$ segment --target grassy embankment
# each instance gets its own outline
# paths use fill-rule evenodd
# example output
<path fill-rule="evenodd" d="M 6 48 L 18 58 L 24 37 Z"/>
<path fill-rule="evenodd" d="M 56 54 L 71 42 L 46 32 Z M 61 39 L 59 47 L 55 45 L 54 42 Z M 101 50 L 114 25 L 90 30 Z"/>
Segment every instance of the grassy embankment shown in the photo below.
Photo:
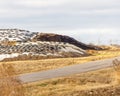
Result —
<path fill-rule="evenodd" d="M 26 95 L 27 96 L 120 96 L 118 95 L 117 95 L 119 91 L 118 89 L 120 89 L 119 83 L 116 81 L 119 79 L 117 79 L 115 71 L 112 70 L 114 69 L 104 69 L 102 70 L 90 72 L 79 74 L 74 75 L 65 77 L 58 78 L 44 81 L 41 81 L 33 83 L 26 85 L 26 90 L 27 88 Z"/>
<path fill-rule="evenodd" d="M 42 81 L 37 82 L 26 85 L 25 86 L 27 91 L 26 92 L 26 96 L 120 96 L 120 63 L 119 61 L 119 65 L 116 66 L 118 67 L 117 69 L 111 68 L 103 69 L 95 71 L 84 73 L 73 75 L 65 77 L 64 77 L 53 79 Z"/>
<path fill-rule="evenodd" d="M 66 66 L 77 64 L 81 64 L 87 62 L 98 60 L 110 58 L 118 56 L 120 56 L 120 52 L 119 50 L 113 51 L 115 50 L 103 50 L 105 51 L 100 51 L 96 52 L 98 51 L 93 52 L 89 51 L 91 54 L 92 52 L 92 55 L 87 57 L 83 57 L 71 58 L 61 58 L 51 59 L 35 60 L 18 61 L 5 62 L 4 63 L 8 65 L 8 64 L 13 66 L 16 72 L 16 74 L 22 74 L 27 73 L 40 71 L 53 69 L 58 68 L 60 68 Z M 3 62 L 0 62 L 1 65 Z"/>
<path fill-rule="evenodd" d="M 4 62 L 4 66 L 6 69 L 6 65 L 8 67 L 6 70 L 0 69 L 4 71 L 1 71 L 2 77 L 7 76 L 8 79 L 6 79 L 5 78 L 5 83 L 3 83 L 1 82 L 2 89 L 0 89 L 1 92 L 4 92 L 1 94 L 10 94 L 10 92 L 15 92 L 15 95 L 9 95 L 12 96 L 23 96 L 25 91 L 25 96 L 92 96 L 90 95 L 94 96 L 98 95 L 99 96 L 118 96 L 115 94 L 118 94 L 120 87 L 119 88 L 120 81 L 119 77 L 120 74 L 119 69 L 120 69 L 118 66 L 119 64 L 115 64 L 115 66 L 117 65 L 117 69 L 114 70 L 113 68 L 99 70 L 97 71 L 90 72 L 79 74 L 73 75 L 71 76 L 58 78 L 44 81 L 41 81 L 29 84 L 24 86 L 26 89 L 27 90 L 23 90 L 23 86 L 20 81 L 16 78 L 11 78 L 12 75 L 27 73 L 32 72 L 45 70 L 57 68 L 75 64 L 81 63 L 98 60 L 115 57 L 120 55 L 119 50 L 117 51 L 118 50 L 114 51 L 111 50 L 107 51 L 101 51 L 93 53 L 92 51 L 93 56 L 86 57 L 72 58 L 66 58 L 39 60 L 20 61 L 10 62 Z M 16 88 L 18 85 L 18 89 Z M 8 95 L 4 95 L 2 96 L 6 96 Z M 3 62 L 0 63 L 3 64 Z M 0 79 L 3 80 L 4 80 L 4 79 Z"/>

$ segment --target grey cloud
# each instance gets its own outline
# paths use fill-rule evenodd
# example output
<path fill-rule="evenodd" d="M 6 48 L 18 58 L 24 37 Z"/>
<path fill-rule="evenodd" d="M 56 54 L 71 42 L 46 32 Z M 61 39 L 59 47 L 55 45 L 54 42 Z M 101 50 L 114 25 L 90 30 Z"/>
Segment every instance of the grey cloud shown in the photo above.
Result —
<path fill-rule="evenodd" d="M 114 38 L 112 39 L 118 38 L 119 29 L 120 21 L 120 0 L 72 0 L 43 0 L 36 0 L 38 1 L 30 0 L 18 0 L 20 1 L 12 0 L 0 0 L 0 26 L 2 28 L 16 28 L 29 29 L 27 30 L 37 31 L 54 32 L 73 36 L 78 39 L 79 39 L 79 37 L 84 39 L 81 40 L 85 40 L 85 36 L 86 36 L 90 35 L 91 39 L 90 41 L 95 41 L 98 37 L 99 39 L 99 33 L 103 32 L 103 37 L 105 37 L 107 32 L 114 32 L 118 35 L 113 35 L 112 34 L 108 37 L 106 37 L 105 41 L 110 41 L 107 39 Z M 95 35 L 96 39 L 92 40 L 92 39 Z M 93 31 L 94 35 L 93 35 L 91 31 Z M 103 29 L 108 29 L 106 30 Z M 85 32 L 88 31 L 87 33 Z"/>

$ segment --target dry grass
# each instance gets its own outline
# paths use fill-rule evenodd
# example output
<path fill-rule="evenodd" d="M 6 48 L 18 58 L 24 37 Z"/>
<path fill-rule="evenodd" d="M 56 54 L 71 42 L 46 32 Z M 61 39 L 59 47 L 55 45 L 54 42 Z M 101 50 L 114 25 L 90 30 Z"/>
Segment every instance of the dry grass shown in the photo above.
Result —
<path fill-rule="evenodd" d="M 120 84 L 120 61 L 116 59 L 113 61 L 113 65 L 115 72 L 116 80 L 116 84 Z"/>
<path fill-rule="evenodd" d="M 112 69 L 107 69 L 101 70 L 85 73 L 79 74 L 61 78 L 54 79 L 43 81 L 32 83 L 28 85 L 25 85 L 26 89 L 24 89 L 21 83 L 18 78 L 11 77 L 14 75 L 31 72 L 40 71 L 44 70 L 53 69 L 70 65 L 81 63 L 108 58 L 113 58 L 111 57 L 119 56 L 120 54 L 118 51 L 100 51 L 98 52 L 92 52 L 90 53 L 94 56 L 75 58 L 66 58 L 38 60 L 21 61 L 9 62 L 5 62 L 3 65 L 3 62 L 1 62 L 0 67 L 0 86 L 0 96 L 92 96 L 96 96 L 96 94 L 103 94 L 107 89 L 109 93 L 110 90 L 110 94 L 107 93 L 106 93 L 103 95 L 97 95 L 100 96 L 118 96 L 116 95 L 109 95 L 112 94 L 113 94 L 113 89 L 116 89 L 115 85 L 116 86 L 119 84 L 118 81 L 120 81 L 119 77 L 120 73 L 119 70 L 120 68 L 118 63 L 120 62 L 118 61 L 114 61 L 114 70 Z M 120 88 L 118 87 L 117 87 L 118 89 Z M 116 94 L 118 92 L 117 90 Z"/>
<path fill-rule="evenodd" d="M 24 91 L 21 81 L 17 78 L 12 76 L 16 75 L 14 69 L 11 65 L 1 64 L 0 67 L 0 96 L 24 96 Z"/>
<path fill-rule="evenodd" d="M 5 63 L 9 65 L 11 65 L 15 68 L 16 74 L 20 74 L 34 72 L 46 70 L 58 68 L 71 65 L 77 64 L 81 64 L 86 62 L 98 60 L 110 58 L 115 57 L 120 55 L 120 52 L 119 51 L 115 51 L 109 50 L 111 51 L 107 50 L 103 50 L 105 51 L 88 51 L 93 55 L 91 56 L 86 57 L 70 58 L 61 58 L 51 59 L 35 60 L 18 61 L 6 62 Z"/>
<path fill-rule="evenodd" d="M 100 89 L 109 88 L 114 85 L 115 77 L 113 71 L 113 69 L 103 69 L 105 70 L 101 70 L 85 73 L 79 74 L 66 77 L 58 78 L 44 81 L 40 81 L 38 82 L 32 83 L 26 86 L 26 88 L 28 91 L 26 94 L 26 96 L 97 96 L 95 95 L 89 95 L 92 94 L 91 91 L 92 90 Z M 100 96 L 109 96 L 111 95 L 97 95 Z M 103 91 L 106 91 L 104 90 L 98 90 L 102 92 L 100 93 L 102 94 Z M 97 90 L 96 92 L 98 92 Z"/>
<path fill-rule="evenodd" d="M 90 72 L 79 74 L 69 76 L 65 77 L 64 77 L 53 79 L 32 83 L 26 86 L 27 91 L 26 96 L 59 96 L 120 96 L 120 61 L 116 59 L 116 60 L 113 61 L 113 68 L 102 69 L 97 71 Z"/>

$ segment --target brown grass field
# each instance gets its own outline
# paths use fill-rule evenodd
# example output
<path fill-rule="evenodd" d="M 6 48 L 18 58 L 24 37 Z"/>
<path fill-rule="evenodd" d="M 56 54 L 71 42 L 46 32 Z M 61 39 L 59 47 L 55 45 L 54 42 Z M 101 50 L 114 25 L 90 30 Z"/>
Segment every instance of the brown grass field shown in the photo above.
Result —
<path fill-rule="evenodd" d="M 119 87 L 120 81 L 120 62 L 115 62 L 117 61 L 113 62 L 113 68 L 110 68 L 98 70 L 96 71 L 79 74 L 72 75 L 70 76 L 53 79 L 42 81 L 40 81 L 33 83 L 25 85 L 26 90 L 26 96 L 120 96 L 120 85 Z M 119 52 L 114 51 L 110 51 L 106 53 L 105 50 L 104 52 L 96 53 L 93 55 L 97 58 L 92 59 L 92 57 L 85 57 L 87 58 L 85 62 L 88 60 L 92 61 L 97 60 L 119 56 Z M 76 62 L 76 57 L 75 60 Z"/>
<path fill-rule="evenodd" d="M 26 92 L 26 96 L 120 96 L 120 61 L 118 61 L 117 59 L 113 61 L 113 67 L 90 72 L 78 74 L 73 75 L 59 78 L 49 80 L 41 81 L 40 81 L 26 85 L 25 84 Z"/>
<path fill-rule="evenodd" d="M 98 60 L 110 58 L 118 56 L 120 56 L 120 52 L 119 50 L 113 51 L 115 50 L 105 50 L 103 51 L 97 51 L 99 52 L 95 51 L 93 52 L 89 51 L 92 55 L 87 57 L 83 57 L 71 58 L 61 58 L 51 59 L 35 60 L 18 61 L 5 62 L 3 63 L 10 65 L 12 65 L 13 66 L 16 72 L 16 74 L 22 74 L 27 73 L 40 71 L 53 69 L 62 67 L 71 65 L 76 64 L 81 64 L 87 62 Z M 0 62 L 1 65 L 3 62 Z"/>
<path fill-rule="evenodd" d="M 28 92 L 26 92 L 26 96 L 120 96 L 120 88 L 118 80 L 118 74 L 116 78 L 116 72 L 115 70 L 111 68 L 106 68 L 108 69 L 104 69 L 96 71 L 90 72 L 79 74 L 69 76 L 65 77 L 58 78 L 44 81 L 41 81 L 33 83 L 26 85 L 25 85 Z"/>
<path fill-rule="evenodd" d="M 70 76 L 53 79 L 42 81 L 40 81 L 28 84 L 22 85 L 22 83 L 16 78 L 11 77 L 11 76 L 21 74 L 27 73 L 40 71 L 58 68 L 75 64 L 81 64 L 86 62 L 104 59 L 120 56 L 120 54 L 119 50 L 106 50 L 102 51 L 88 51 L 93 55 L 88 57 L 68 58 L 46 59 L 42 60 L 36 60 L 18 61 L 4 62 L 0 62 L 0 66 L 1 73 L 0 78 L 1 84 L 0 92 L 0 96 L 120 96 L 120 91 L 119 93 L 120 88 L 119 83 L 120 85 L 120 62 L 116 60 L 116 61 L 113 62 L 113 68 L 102 69 L 100 70 L 84 73 L 72 75 Z"/>
<path fill-rule="evenodd" d="M 14 69 L 11 65 L 1 64 L 0 67 L 0 96 L 25 96 L 25 89 L 22 84 L 22 82 L 17 78 L 12 76 L 15 75 L 16 75 L 16 73 Z"/>

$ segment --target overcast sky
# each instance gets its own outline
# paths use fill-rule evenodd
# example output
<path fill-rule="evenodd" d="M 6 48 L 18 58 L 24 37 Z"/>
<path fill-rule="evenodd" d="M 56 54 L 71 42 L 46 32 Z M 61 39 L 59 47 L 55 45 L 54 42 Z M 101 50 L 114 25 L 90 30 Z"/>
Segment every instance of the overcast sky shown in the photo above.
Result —
<path fill-rule="evenodd" d="M 71 36 L 83 42 L 90 43 L 107 43 L 111 41 L 115 43 L 120 43 L 120 38 L 119 40 L 120 32 L 120 0 L 0 0 L 0 28 L 15 28 L 24 29 L 32 31 L 47 32 L 63 34 Z"/>

